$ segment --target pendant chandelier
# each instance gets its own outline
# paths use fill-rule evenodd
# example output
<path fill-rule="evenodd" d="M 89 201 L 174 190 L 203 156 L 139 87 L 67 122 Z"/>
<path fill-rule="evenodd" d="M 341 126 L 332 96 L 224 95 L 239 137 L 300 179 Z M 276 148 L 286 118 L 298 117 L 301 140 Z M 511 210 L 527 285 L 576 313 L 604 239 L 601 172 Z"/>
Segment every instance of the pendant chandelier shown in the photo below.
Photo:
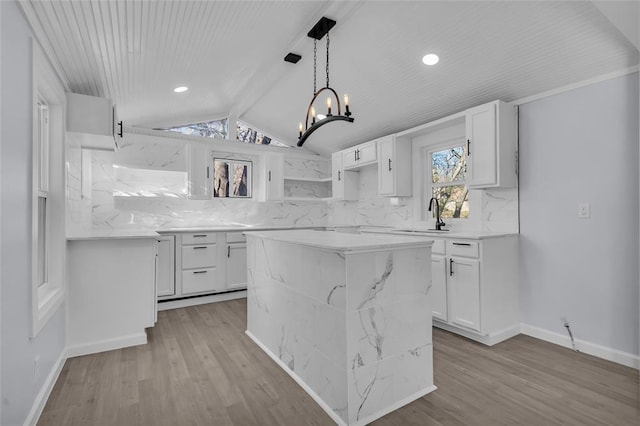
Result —
<path fill-rule="evenodd" d="M 329 31 L 337 22 L 323 16 L 309 32 L 307 35 L 314 39 L 314 59 L 313 66 L 314 78 L 313 97 L 307 109 L 304 130 L 301 121 L 299 124 L 299 138 L 296 146 L 301 147 L 311 134 L 320 127 L 330 122 L 339 121 L 354 122 L 349 109 L 349 99 L 347 94 L 344 95 L 345 112 L 343 116 L 342 113 L 340 99 L 336 91 L 328 85 L 330 80 L 329 73 L 329 52 L 330 44 Z M 317 42 L 326 36 L 326 86 L 318 90 L 316 82 L 317 78 Z M 314 103 L 323 92 L 327 96 L 326 101 L 327 111 L 326 115 L 316 114 Z M 332 114 L 332 104 L 335 100 L 337 115 Z"/>

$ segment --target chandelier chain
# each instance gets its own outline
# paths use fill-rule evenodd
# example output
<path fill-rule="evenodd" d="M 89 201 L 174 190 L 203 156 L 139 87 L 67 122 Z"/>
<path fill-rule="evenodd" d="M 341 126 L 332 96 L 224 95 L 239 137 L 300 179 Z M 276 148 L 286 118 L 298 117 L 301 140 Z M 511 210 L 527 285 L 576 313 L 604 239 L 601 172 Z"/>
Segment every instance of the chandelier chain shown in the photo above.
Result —
<path fill-rule="evenodd" d="M 313 64 L 314 74 L 314 81 L 313 92 L 315 96 L 316 90 L 316 78 L 317 58 L 317 39 L 314 39 L 314 60 Z"/>
<path fill-rule="evenodd" d="M 326 87 L 329 87 L 329 47 L 330 43 L 329 32 L 327 32 L 326 37 Z"/>

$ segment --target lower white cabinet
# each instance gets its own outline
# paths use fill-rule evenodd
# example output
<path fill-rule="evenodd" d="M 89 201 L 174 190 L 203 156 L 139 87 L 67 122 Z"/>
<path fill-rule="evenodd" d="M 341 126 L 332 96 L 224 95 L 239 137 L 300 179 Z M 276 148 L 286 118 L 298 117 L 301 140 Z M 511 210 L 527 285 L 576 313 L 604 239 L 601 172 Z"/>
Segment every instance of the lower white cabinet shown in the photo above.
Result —
<path fill-rule="evenodd" d="M 164 235 L 158 239 L 158 253 L 156 265 L 156 282 L 158 300 L 169 300 L 192 296 L 212 294 L 228 291 L 245 289 L 247 285 L 246 258 L 246 240 L 242 232 L 197 232 L 195 233 L 180 233 L 173 235 Z"/>
<path fill-rule="evenodd" d="M 481 239 L 467 239 L 445 238 L 435 240 L 432 249 L 432 271 L 431 306 L 434 326 L 443 328 L 489 345 L 505 340 L 519 333 L 519 311 L 517 235 L 510 235 Z"/>
<path fill-rule="evenodd" d="M 156 292 L 158 298 L 162 298 L 175 295 L 175 235 L 166 235 L 157 238 L 156 274 Z"/>
<path fill-rule="evenodd" d="M 459 257 L 449 257 L 449 271 L 448 282 L 449 280 L 450 312 L 450 322 L 456 325 L 468 328 L 480 332 L 480 264 L 479 260 L 473 259 L 467 259 Z"/>

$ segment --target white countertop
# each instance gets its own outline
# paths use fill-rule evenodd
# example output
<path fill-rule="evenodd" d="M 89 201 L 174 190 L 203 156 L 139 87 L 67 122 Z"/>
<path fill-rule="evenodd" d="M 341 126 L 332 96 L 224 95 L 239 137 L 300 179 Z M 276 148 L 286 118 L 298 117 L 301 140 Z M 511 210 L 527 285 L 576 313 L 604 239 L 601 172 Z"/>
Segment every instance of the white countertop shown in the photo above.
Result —
<path fill-rule="evenodd" d="M 325 227 L 295 227 L 260 225 L 250 225 L 232 224 L 234 225 L 179 227 L 155 229 L 95 229 L 74 231 L 67 235 L 66 240 L 116 239 L 141 238 L 154 238 L 160 234 L 173 233 L 200 232 L 243 232 L 304 229 L 321 229 Z M 394 235 L 410 237 L 419 237 L 427 239 L 440 238 L 448 238 L 471 239 L 479 240 L 483 239 L 517 235 L 517 233 L 491 232 L 481 231 L 456 231 L 434 232 L 410 228 L 400 228 L 376 226 L 350 226 L 328 226 L 327 229 L 338 230 L 337 234 L 358 235 L 357 233 L 339 232 L 341 228 L 348 230 L 356 230 L 363 234 Z"/>
<path fill-rule="evenodd" d="M 66 236 L 66 240 L 70 241 L 85 240 L 110 239 L 122 239 L 145 238 L 155 238 L 159 236 L 159 234 L 153 230 L 143 229 L 95 229 L 93 230 L 89 230 L 73 233 Z"/>
<path fill-rule="evenodd" d="M 374 233 L 367 233 L 359 234 L 327 231 L 307 230 L 254 231 L 245 233 L 249 236 L 312 247 L 328 250 L 342 252 L 372 250 L 399 249 L 403 248 L 426 247 L 432 245 L 432 239 L 428 238 L 417 238 L 412 236 L 408 236 Z"/>

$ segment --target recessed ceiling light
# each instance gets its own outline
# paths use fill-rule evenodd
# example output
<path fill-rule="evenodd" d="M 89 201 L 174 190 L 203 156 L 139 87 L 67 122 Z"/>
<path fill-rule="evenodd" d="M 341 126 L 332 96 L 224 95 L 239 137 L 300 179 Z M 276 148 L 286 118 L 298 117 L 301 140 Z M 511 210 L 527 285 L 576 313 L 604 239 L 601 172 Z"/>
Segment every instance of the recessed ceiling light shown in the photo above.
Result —
<path fill-rule="evenodd" d="M 184 92 L 188 90 L 188 87 L 184 86 L 180 86 L 175 88 L 174 87 L 174 92 L 179 93 L 180 93 Z"/>
<path fill-rule="evenodd" d="M 439 62 L 439 58 L 438 55 L 434 54 L 426 54 L 422 59 L 422 60 L 425 65 L 429 65 L 429 66 L 437 64 Z"/>

